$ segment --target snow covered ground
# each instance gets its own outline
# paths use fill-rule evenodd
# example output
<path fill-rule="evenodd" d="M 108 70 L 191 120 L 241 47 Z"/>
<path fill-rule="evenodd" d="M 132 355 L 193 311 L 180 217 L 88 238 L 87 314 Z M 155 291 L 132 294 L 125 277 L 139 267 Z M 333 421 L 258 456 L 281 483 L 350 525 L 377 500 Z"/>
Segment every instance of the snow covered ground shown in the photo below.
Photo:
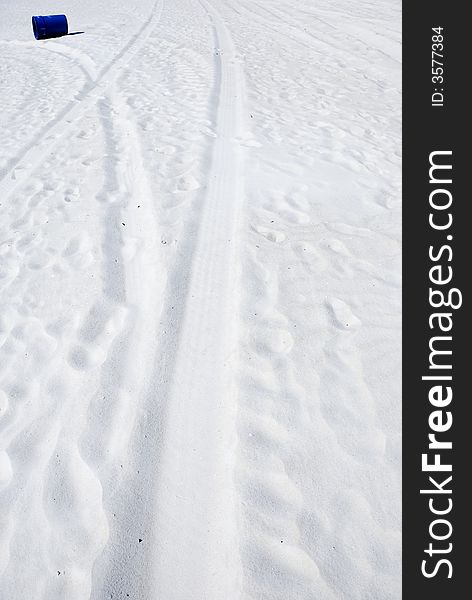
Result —
<path fill-rule="evenodd" d="M 0 0 L 0 598 L 7 600 L 339 600 L 400 599 L 401 553 L 400 462 L 400 101 L 400 0 Z M 66 12 L 73 36 L 38 43 L 32 36 L 31 15 Z"/>

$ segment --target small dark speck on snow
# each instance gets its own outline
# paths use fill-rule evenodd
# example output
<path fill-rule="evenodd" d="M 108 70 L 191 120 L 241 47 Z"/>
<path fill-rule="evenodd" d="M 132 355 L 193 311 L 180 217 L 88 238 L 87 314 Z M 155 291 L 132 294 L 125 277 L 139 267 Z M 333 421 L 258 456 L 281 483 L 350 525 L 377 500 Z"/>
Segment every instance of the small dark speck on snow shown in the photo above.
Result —
<path fill-rule="evenodd" d="M 125 224 L 126 223 L 122 222 L 122 225 L 125 226 Z"/>

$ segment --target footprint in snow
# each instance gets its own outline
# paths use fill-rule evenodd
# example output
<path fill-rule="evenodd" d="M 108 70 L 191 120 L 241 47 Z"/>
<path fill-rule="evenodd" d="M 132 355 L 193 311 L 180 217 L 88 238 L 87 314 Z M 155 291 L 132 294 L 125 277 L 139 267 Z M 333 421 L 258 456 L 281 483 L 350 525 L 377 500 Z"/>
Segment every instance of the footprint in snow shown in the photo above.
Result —
<path fill-rule="evenodd" d="M 270 241 L 277 243 L 283 242 L 286 238 L 285 234 L 279 231 L 270 229 L 266 227 L 262 226 L 256 226 L 255 229 L 258 233 Z"/>

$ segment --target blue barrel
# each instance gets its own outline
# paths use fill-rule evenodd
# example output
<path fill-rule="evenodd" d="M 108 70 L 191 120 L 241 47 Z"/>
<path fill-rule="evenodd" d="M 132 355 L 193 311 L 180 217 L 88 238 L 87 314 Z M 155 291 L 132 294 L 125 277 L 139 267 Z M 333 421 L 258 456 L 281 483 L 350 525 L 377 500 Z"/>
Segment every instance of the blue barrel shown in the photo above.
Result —
<path fill-rule="evenodd" d="M 37 40 L 60 37 L 68 34 L 68 23 L 65 15 L 61 14 L 62 15 L 36 16 L 32 16 L 32 22 L 34 35 Z"/>

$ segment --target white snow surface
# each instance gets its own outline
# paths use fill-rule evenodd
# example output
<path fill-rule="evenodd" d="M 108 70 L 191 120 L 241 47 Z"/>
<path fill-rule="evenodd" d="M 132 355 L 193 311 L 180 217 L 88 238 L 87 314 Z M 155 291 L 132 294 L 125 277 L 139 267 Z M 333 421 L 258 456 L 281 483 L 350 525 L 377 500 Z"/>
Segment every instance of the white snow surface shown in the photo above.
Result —
<path fill-rule="evenodd" d="M 399 0 L 0 0 L 0 599 L 5 600 L 389 600 L 401 597 L 400 276 L 401 8 Z M 73 36 L 38 42 L 32 36 L 31 15 L 66 13 Z"/>

